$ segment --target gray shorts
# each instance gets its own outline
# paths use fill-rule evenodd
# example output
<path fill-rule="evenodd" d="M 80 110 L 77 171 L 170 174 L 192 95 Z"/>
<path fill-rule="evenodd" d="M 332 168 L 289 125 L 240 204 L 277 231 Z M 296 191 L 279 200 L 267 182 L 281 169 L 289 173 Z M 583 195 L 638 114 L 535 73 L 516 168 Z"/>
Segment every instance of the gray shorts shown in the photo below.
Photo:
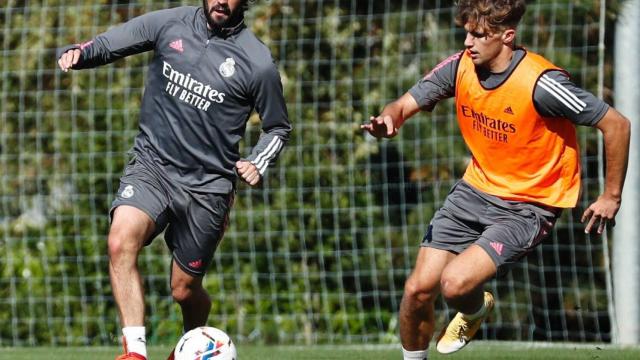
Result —
<path fill-rule="evenodd" d="M 504 274 L 508 268 L 536 247 L 549 234 L 562 210 L 531 203 L 504 200 L 477 190 L 467 183 L 461 180 L 452 188 L 443 205 L 435 214 L 422 241 L 422 246 L 444 250 L 459 254 L 473 244 L 479 245 L 487 252 L 494 262 L 498 270 L 498 274 Z"/>
<path fill-rule="evenodd" d="M 186 272 L 195 276 L 203 276 L 208 268 L 218 245 L 222 238 L 227 225 L 229 212 L 232 206 L 234 195 L 233 191 L 227 194 L 207 193 L 199 193 L 191 191 L 180 184 L 173 182 L 161 173 L 159 168 L 148 160 L 135 158 L 126 166 L 124 174 L 120 180 L 120 186 L 111 208 L 110 216 L 118 206 L 127 205 L 144 211 L 155 223 L 156 229 L 145 245 L 150 244 L 153 239 L 166 229 L 165 240 L 177 264 Z"/>

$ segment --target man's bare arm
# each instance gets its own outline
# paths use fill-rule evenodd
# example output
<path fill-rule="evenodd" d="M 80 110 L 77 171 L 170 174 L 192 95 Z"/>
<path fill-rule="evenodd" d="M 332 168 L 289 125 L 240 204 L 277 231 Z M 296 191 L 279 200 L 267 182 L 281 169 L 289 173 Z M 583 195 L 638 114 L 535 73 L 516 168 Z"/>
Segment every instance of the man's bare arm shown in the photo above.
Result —
<path fill-rule="evenodd" d="M 383 137 L 388 138 L 394 137 L 397 134 L 398 130 L 406 120 L 421 110 L 413 95 L 406 93 L 395 101 L 388 104 L 378 116 L 371 116 L 369 123 L 361 125 L 361 129 L 368 131 L 373 136 L 379 138 Z"/>
<path fill-rule="evenodd" d="M 622 193 L 627 167 L 629 155 L 630 133 L 630 121 L 614 109 L 610 108 L 596 126 L 603 134 L 605 153 L 606 166 L 605 187 L 604 191 L 593 204 L 588 207 L 583 214 L 581 221 L 586 222 L 585 233 L 590 233 L 594 225 L 598 222 L 597 233 L 601 235 L 608 221 L 615 226 L 615 217 L 620 207 L 622 198 Z"/>

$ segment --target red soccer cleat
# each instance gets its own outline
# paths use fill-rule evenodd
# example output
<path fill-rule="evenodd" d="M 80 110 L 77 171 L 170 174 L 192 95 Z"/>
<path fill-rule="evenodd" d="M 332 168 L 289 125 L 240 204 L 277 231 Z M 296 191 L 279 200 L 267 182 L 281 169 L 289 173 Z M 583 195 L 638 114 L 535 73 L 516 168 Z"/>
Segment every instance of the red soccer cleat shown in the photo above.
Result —
<path fill-rule="evenodd" d="M 144 356 L 140 354 L 133 352 L 128 352 L 126 341 L 126 340 L 123 336 L 122 340 L 123 342 L 124 354 L 118 356 L 115 360 L 146 360 L 148 359 Z M 172 354 L 173 356 L 173 351 Z"/>
<path fill-rule="evenodd" d="M 133 352 L 129 352 L 121 355 L 116 358 L 115 360 L 147 360 L 147 358 L 137 353 Z"/>

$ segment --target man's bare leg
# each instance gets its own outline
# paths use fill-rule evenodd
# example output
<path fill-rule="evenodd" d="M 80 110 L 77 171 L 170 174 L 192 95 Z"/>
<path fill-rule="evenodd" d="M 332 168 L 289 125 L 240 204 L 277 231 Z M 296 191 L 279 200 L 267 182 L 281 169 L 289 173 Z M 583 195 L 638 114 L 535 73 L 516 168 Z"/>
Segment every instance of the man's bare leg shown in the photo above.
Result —
<path fill-rule="evenodd" d="M 154 223 L 146 213 L 136 208 L 129 206 L 120 206 L 114 210 L 113 219 L 108 239 L 109 267 L 110 279 L 113 293 L 118 309 L 124 337 L 129 344 L 129 348 L 125 352 L 131 351 L 146 356 L 146 352 L 144 328 L 144 293 L 142 281 L 137 265 L 138 255 L 148 237 L 152 235 L 155 227 Z"/>
<path fill-rule="evenodd" d="M 438 351 L 445 354 L 453 353 L 465 347 L 474 336 L 493 307 L 494 301 L 492 294 L 483 292 L 483 285 L 496 274 L 497 269 L 493 261 L 483 248 L 477 245 L 472 245 L 448 264 L 443 271 L 441 281 L 441 288 L 443 296 L 449 305 L 459 311 L 446 328 L 439 338 L 436 346 Z"/>
<path fill-rule="evenodd" d="M 492 259 L 483 248 L 477 245 L 472 245 L 449 263 L 442 273 L 441 284 L 442 293 L 448 305 L 465 314 L 471 314 L 477 312 L 483 304 L 483 284 L 495 276 L 497 269 Z"/>
<path fill-rule="evenodd" d="M 209 295 L 202 286 L 203 277 L 196 277 L 183 271 L 173 260 L 172 265 L 171 287 L 173 299 L 181 306 L 184 330 L 187 331 L 197 327 L 206 325 L 211 306 L 211 301 Z"/>
<path fill-rule="evenodd" d="M 435 323 L 434 308 L 435 301 L 440 291 L 440 278 L 443 270 L 449 262 L 456 257 L 451 252 L 425 247 L 421 247 L 412 273 L 406 281 L 399 313 L 401 343 L 405 352 L 420 352 L 426 350 L 433 335 Z"/>

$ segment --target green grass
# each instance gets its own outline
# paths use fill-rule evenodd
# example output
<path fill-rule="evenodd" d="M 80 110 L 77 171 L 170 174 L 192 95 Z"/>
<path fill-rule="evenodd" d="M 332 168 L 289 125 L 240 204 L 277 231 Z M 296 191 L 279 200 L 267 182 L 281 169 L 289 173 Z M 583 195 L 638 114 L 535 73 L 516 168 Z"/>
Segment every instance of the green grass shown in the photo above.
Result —
<path fill-rule="evenodd" d="M 456 354 L 444 356 L 432 350 L 429 359 L 471 360 L 488 359 L 512 359 L 516 360 L 545 359 L 581 359 L 595 360 L 640 359 L 640 347 L 628 348 L 623 348 L 606 345 L 584 345 L 562 344 L 558 345 L 529 343 L 479 342 L 470 343 L 468 348 Z M 384 360 L 388 359 L 401 360 L 402 356 L 398 346 L 257 346 L 240 344 L 238 348 L 239 360 L 326 360 Z M 59 360 L 113 360 L 119 352 L 118 348 L 97 347 L 87 348 L 49 348 L 40 347 L 36 348 L 0 348 L 0 360 L 29 360 L 36 359 Z M 164 360 L 169 352 L 169 348 L 154 347 L 150 349 L 150 360 Z"/>

